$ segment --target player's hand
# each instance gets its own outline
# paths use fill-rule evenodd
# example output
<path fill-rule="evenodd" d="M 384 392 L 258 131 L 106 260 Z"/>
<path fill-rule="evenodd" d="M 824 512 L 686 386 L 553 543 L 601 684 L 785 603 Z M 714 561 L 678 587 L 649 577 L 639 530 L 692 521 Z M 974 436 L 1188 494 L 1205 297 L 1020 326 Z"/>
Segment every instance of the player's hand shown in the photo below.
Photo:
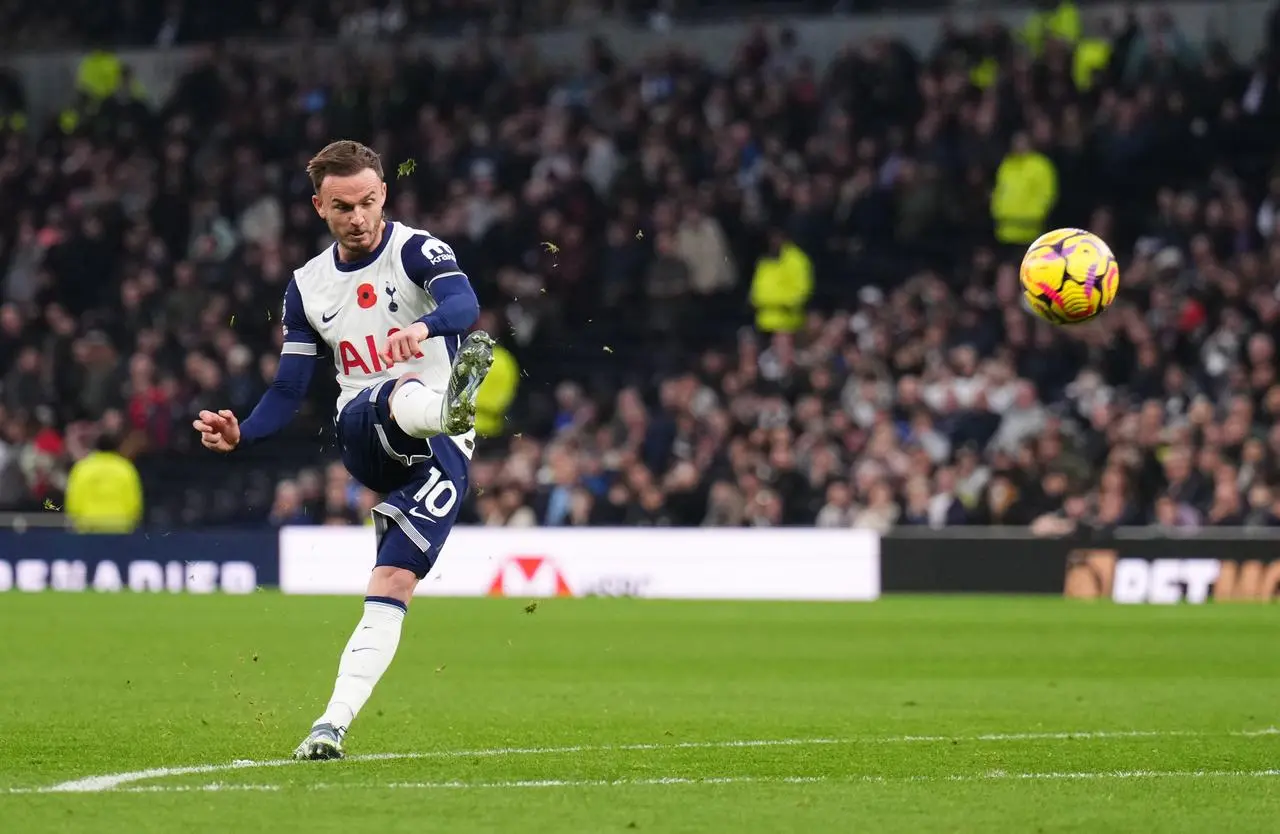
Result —
<path fill-rule="evenodd" d="M 423 322 L 415 322 L 406 328 L 396 332 L 390 336 L 387 343 L 380 356 L 385 366 L 390 367 L 399 362 L 403 362 L 420 355 L 419 343 L 430 337 L 429 329 Z"/>
<path fill-rule="evenodd" d="M 199 418 L 193 422 L 193 427 L 200 432 L 202 445 L 206 448 L 219 453 L 228 453 L 237 448 L 241 439 L 241 433 L 237 417 L 229 410 L 221 410 L 217 412 L 202 410 L 199 414 Z"/>

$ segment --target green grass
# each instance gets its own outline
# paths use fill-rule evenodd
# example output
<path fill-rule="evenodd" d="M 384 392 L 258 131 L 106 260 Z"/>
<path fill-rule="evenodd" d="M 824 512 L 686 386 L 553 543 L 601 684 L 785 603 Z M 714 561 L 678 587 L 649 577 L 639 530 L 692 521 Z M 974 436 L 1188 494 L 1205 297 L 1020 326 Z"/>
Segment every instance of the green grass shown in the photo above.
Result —
<path fill-rule="evenodd" d="M 237 832 L 263 831 L 626 832 L 1264 832 L 1280 826 L 1280 776 L 1258 774 L 1280 768 L 1280 735 L 1253 732 L 1280 724 L 1280 609 L 1274 606 L 1122 607 L 1026 599 L 904 598 L 867 605 L 714 604 L 605 600 L 545 600 L 530 614 L 519 600 L 418 600 L 410 613 L 397 660 L 347 741 L 349 754 L 414 753 L 419 757 L 289 765 L 140 779 L 96 794 L 14 792 L 100 774 L 287 757 L 327 699 L 337 656 L 361 610 L 357 599 L 217 596 L 9 594 L 0 599 L 0 831 Z M 750 740 L 794 740 L 786 745 L 712 746 Z M 575 751 L 494 752 L 510 748 L 583 748 Z M 1126 733 L 1145 734 L 1053 737 L 1052 733 Z"/>

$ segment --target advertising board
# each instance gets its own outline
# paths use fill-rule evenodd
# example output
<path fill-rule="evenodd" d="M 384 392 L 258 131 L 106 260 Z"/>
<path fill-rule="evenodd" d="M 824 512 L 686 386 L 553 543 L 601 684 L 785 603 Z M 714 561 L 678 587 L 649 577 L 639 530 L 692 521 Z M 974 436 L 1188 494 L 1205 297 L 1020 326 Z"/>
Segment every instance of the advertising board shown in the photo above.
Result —
<path fill-rule="evenodd" d="M 0 591 L 100 591 L 175 592 L 248 594 L 260 587 L 276 585 L 278 577 L 275 532 L 180 532 L 157 534 L 106 535 L 80 535 L 58 531 L 19 532 L 0 532 Z"/>
<path fill-rule="evenodd" d="M 879 596 L 879 538 L 874 532 L 853 530 L 559 529 L 460 528 L 453 531 L 431 574 L 418 586 L 420 595 L 549 597 L 562 596 L 628 596 L 673 599 L 803 600 L 873 600 Z M 280 585 L 285 594 L 362 594 L 375 558 L 372 528 L 294 528 L 280 531 Z"/>

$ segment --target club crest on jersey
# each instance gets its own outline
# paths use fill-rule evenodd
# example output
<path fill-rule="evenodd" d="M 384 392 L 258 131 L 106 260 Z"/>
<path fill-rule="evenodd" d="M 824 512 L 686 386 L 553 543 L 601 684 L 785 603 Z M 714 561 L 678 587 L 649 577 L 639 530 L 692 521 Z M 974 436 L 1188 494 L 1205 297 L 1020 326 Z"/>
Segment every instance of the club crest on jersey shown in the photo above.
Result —
<path fill-rule="evenodd" d="M 373 285 L 369 283 L 365 283 L 358 286 L 356 290 L 357 304 L 363 309 L 368 309 L 374 306 L 377 300 L 377 296 Z"/>
<path fill-rule="evenodd" d="M 396 291 L 394 287 L 389 285 L 384 288 L 385 292 L 388 297 L 388 311 L 394 313 L 398 311 L 398 305 L 395 300 L 394 297 Z"/>

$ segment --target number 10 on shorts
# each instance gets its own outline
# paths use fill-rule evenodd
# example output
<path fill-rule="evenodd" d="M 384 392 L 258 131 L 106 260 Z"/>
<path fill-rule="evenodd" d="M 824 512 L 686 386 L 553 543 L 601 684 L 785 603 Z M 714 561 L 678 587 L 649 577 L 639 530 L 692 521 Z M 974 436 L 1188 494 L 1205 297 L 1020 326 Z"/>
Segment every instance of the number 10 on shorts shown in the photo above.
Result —
<path fill-rule="evenodd" d="M 458 491 L 453 481 L 443 478 L 443 473 L 438 467 L 432 466 L 429 471 L 425 482 L 413 496 L 414 505 L 409 510 L 410 514 L 418 518 L 433 522 L 447 516 L 458 501 Z"/>

